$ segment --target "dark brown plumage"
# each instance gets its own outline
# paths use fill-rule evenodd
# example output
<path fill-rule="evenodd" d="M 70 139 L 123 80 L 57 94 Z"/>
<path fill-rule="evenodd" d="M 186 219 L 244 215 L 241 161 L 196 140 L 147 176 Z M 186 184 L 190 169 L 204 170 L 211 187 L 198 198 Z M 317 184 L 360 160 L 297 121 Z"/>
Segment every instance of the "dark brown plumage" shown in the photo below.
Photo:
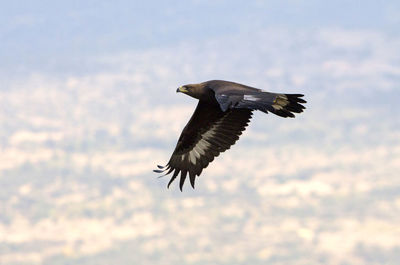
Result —
<path fill-rule="evenodd" d="M 267 92 L 255 88 L 232 82 L 219 80 L 214 80 L 196 84 L 191 84 L 179 87 L 176 91 L 184 93 L 199 100 L 197 107 L 188 123 L 182 131 L 175 149 L 169 161 L 166 166 L 159 166 L 155 172 L 160 173 L 166 172 L 163 176 L 172 173 L 172 177 L 168 184 L 168 188 L 180 173 L 180 182 L 179 184 L 181 191 L 188 174 L 191 185 L 194 188 L 196 176 L 200 175 L 203 169 L 207 167 L 218 155 L 228 149 L 237 141 L 249 122 L 254 110 L 259 110 L 266 113 L 271 112 L 282 117 L 294 117 L 294 113 L 301 113 L 305 107 L 300 103 L 306 103 L 301 94 L 283 94 Z"/>

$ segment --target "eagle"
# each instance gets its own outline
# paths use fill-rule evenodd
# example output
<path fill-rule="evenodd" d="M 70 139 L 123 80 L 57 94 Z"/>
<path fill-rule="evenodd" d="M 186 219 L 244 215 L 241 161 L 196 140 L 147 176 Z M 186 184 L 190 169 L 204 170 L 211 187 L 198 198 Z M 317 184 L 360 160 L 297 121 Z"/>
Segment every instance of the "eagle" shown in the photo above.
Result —
<path fill-rule="evenodd" d="M 188 84 L 179 87 L 176 91 L 186 94 L 198 100 L 197 106 L 192 116 L 180 135 L 174 151 L 168 163 L 164 166 L 157 165 L 158 169 L 153 170 L 157 173 L 164 173 L 161 177 L 173 173 L 171 178 L 167 186 L 168 188 L 180 173 L 180 179 L 179 186 L 181 190 L 188 175 L 191 185 L 194 189 L 196 176 L 200 176 L 203 170 L 221 153 L 229 149 L 239 138 L 249 123 L 254 110 L 258 110 L 266 113 L 270 112 L 281 117 L 295 117 L 294 113 L 301 113 L 306 108 L 301 104 L 306 102 L 301 94 L 293 94 L 273 93 L 245 85 L 229 81 L 217 80 L 211 80 L 197 84 Z"/>

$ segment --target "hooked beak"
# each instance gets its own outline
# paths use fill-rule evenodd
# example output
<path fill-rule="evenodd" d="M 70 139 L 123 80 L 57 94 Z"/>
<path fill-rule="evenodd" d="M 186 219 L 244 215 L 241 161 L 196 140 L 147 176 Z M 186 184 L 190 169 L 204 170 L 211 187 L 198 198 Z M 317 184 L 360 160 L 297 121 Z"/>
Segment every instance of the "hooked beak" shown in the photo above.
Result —
<path fill-rule="evenodd" d="M 181 86 L 176 90 L 177 94 L 179 92 L 186 93 L 189 91 L 186 89 L 182 86 Z"/>

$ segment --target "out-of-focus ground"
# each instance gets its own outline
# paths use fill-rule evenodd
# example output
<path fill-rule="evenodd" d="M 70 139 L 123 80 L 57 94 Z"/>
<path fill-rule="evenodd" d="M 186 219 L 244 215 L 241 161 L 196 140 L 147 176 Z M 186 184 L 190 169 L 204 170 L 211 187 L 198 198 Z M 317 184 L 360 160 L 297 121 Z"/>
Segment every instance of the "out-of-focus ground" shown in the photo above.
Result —
<path fill-rule="evenodd" d="M 8 70 L 2 71 L 0 95 L 0 264 L 316 264 L 398 264 L 400 260 L 400 98 L 400 36 L 378 29 L 312 28 L 297 30 L 283 27 L 261 28 L 257 31 L 229 33 L 200 40 L 179 40 L 176 44 L 119 51 L 110 51 L 71 62 L 88 71 L 61 70 L 59 64 L 49 59 L 57 71 L 52 73 L 49 66 L 24 69 L 19 64 L 18 73 Z M 168 161 L 181 131 L 195 108 L 196 101 L 175 91 L 180 84 L 203 82 L 210 79 L 225 79 L 247 84 L 270 91 L 305 94 L 307 110 L 292 120 L 257 112 L 246 132 L 232 149 L 218 157 L 197 180 L 195 191 L 186 183 L 182 194 L 175 183 L 167 190 L 168 177 L 158 179 L 152 168 Z"/>

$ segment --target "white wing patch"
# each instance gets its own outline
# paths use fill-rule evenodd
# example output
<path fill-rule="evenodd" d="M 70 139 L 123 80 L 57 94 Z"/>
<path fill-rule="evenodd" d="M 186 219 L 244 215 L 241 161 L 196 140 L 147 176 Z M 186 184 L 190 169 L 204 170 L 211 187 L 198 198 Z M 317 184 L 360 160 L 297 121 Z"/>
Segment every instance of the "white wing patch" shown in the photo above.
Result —
<path fill-rule="evenodd" d="M 258 101 L 261 99 L 259 98 L 258 98 L 253 95 L 244 95 L 244 100 L 253 101 Z"/>
<path fill-rule="evenodd" d="M 189 161 L 194 165 L 196 165 L 201 156 L 206 154 L 207 150 L 211 147 L 211 143 L 207 140 L 212 138 L 212 137 L 216 135 L 216 130 L 220 127 L 226 116 L 220 120 L 213 125 L 212 124 L 211 128 L 202 134 L 200 139 L 195 145 L 190 152 L 181 156 L 182 158 L 182 162 L 185 158 L 185 156 L 189 156 Z"/>
<path fill-rule="evenodd" d="M 194 150 L 192 150 L 189 154 L 190 161 L 192 164 L 196 164 L 196 157 L 194 153 Z"/>

